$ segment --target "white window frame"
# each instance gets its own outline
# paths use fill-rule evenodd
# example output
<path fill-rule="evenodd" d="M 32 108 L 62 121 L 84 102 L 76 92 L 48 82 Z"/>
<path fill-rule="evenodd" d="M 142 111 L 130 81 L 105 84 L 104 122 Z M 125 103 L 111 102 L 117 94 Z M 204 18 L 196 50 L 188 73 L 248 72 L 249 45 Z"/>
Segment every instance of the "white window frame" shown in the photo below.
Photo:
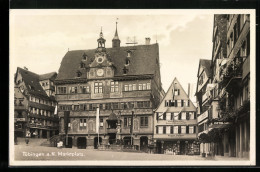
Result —
<path fill-rule="evenodd" d="M 186 126 L 181 126 L 181 134 L 186 134 Z"/>
<path fill-rule="evenodd" d="M 166 113 L 166 120 L 171 120 L 171 113 Z"/>
<path fill-rule="evenodd" d="M 163 134 L 163 126 L 158 126 L 158 134 Z"/>
<path fill-rule="evenodd" d="M 179 117 L 178 113 L 179 114 L 178 112 L 174 112 L 174 120 L 178 120 L 179 119 L 178 115 Z"/>
<path fill-rule="evenodd" d="M 178 134 L 178 126 L 174 126 L 173 128 L 173 132 L 174 134 Z"/>
<path fill-rule="evenodd" d="M 194 126 L 189 126 L 189 134 L 193 134 L 194 132 Z"/>
<path fill-rule="evenodd" d="M 166 134 L 170 134 L 171 128 L 171 126 L 166 126 Z"/>
<path fill-rule="evenodd" d="M 189 112 L 189 119 L 195 119 L 195 115 L 194 112 Z"/>
<path fill-rule="evenodd" d="M 181 115 L 181 120 L 186 120 L 186 112 L 182 112 Z"/>
<path fill-rule="evenodd" d="M 136 84 L 133 84 L 133 91 L 137 90 L 136 89 Z"/>
<path fill-rule="evenodd" d="M 147 90 L 150 90 L 151 88 L 151 84 L 149 83 L 147 83 Z"/>

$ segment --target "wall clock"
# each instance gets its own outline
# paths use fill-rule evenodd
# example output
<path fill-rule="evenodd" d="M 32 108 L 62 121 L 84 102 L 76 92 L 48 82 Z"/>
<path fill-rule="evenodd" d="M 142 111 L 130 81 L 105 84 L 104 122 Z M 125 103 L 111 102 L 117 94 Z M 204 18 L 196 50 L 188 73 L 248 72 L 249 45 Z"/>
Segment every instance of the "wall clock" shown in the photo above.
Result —
<path fill-rule="evenodd" d="M 104 70 L 102 69 L 98 69 L 97 72 L 97 76 L 103 76 L 104 74 Z"/>

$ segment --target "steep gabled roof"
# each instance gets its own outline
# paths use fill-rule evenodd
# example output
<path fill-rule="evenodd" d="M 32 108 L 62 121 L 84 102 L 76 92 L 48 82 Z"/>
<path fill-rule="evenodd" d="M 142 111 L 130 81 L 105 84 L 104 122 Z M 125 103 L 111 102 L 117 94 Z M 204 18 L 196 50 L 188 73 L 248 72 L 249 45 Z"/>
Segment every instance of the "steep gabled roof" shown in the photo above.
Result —
<path fill-rule="evenodd" d="M 178 112 L 182 110 L 183 111 L 196 111 L 196 108 L 193 103 L 190 99 L 187 94 L 184 90 L 182 86 L 179 82 L 176 77 L 175 77 L 169 88 L 166 93 L 160 104 L 156 110 L 156 112 L 165 112 L 167 110 L 169 112 Z M 173 89 L 179 89 L 180 91 L 180 95 L 178 95 L 174 96 L 174 99 L 179 100 L 190 100 L 190 106 L 188 107 L 165 107 L 165 100 L 172 100 L 173 96 Z"/>
<path fill-rule="evenodd" d="M 108 59 L 109 58 L 115 67 L 115 76 L 124 76 L 123 71 L 124 66 L 126 62 L 127 51 L 131 50 L 131 57 L 129 58 L 130 62 L 128 67 L 128 71 L 127 75 L 137 75 L 154 74 L 157 69 L 158 71 L 159 61 L 157 64 L 156 60 L 159 55 L 159 51 L 158 44 L 151 44 L 149 45 L 141 45 L 125 47 L 111 48 L 107 48 L 106 50 L 109 55 Z M 90 64 L 93 61 L 96 49 L 91 49 L 89 50 L 82 50 L 68 51 L 63 58 L 58 73 L 56 80 L 76 79 L 77 75 L 77 71 L 80 71 L 82 74 L 80 78 L 86 78 L 87 77 L 86 73 L 86 69 L 80 69 L 80 63 L 85 63 L 86 66 Z M 87 60 L 82 60 L 84 52 L 87 56 Z"/>
<path fill-rule="evenodd" d="M 211 60 L 205 59 L 200 59 L 199 65 L 199 69 L 201 65 L 202 66 L 208 78 L 210 78 L 211 74 L 211 69 L 210 71 L 211 64 Z M 197 76 L 199 76 L 199 70 L 198 68 L 198 72 Z"/>
<path fill-rule="evenodd" d="M 57 73 L 56 72 L 52 72 L 50 73 L 39 75 L 39 79 L 40 81 L 44 80 L 48 80 L 49 79 L 53 81 L 54 81 L 57 75 Z"/>
<path fill-rule="evenodd" d="M 29 94 L 32 94 L 37 96 L 41 96 L 46 98 L 50 98 L 43 89 L 39 82 L 39 80 L 40 76 L 37 74 L 27 70 L 23 69 L 19 67 L 17 69 L 17 74 L 18 72 L 20 73 L 22 77 Z M 51 99 L 53 99 L 52 97 Z"/>

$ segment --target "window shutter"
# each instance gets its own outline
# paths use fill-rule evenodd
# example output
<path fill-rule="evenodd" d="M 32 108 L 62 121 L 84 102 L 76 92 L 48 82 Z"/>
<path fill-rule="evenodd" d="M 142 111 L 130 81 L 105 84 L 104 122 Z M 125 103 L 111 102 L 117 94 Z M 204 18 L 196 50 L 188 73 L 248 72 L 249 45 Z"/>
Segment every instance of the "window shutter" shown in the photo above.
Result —
<path fill-rule="evenodd" d="M 178 116 L 178 120 L 181 120 L 181 113 L 179 113 Z"/>
<path fill-rule="evenodd" d="M 182 133 L 181 132 L 181 126 L 178 126 L 178 134 Z"/>
<path fill-rule="evenodd" d="M 186 120 L 189 120 L 190 119 L 189 114 L 189 112 L 186 112 Z"/>
<path fill-rule="evenodd" d="M 171 107 L 171 100 L 169 100 L 169 107 Z"/>
<path fill-rule="evenodd" d="M 194 133 L 196 133 L 196 126 L 194 126 Z"/>
<path fill-rule="evenodd" d="M 158 126 L 156 126 L 156 134 L 158 134 Z"/>
<path fill-rule="evenodd" d="M 164 112 L 163 115 L 163 120 L 166 120 L 166 112 Z"/>
<path fill-rule="evenodd" d="M 194 112 L 193 111 L 194 115 L 194 119 L 198 118 L 197 117 L 196 113 Z"/>
<path fill-rule="evenodd" d="M 167 100 L 165 100 L 165 107 L 167 107 Z"/>
<path fill-rule="evenodd" d="M 166 134 L 166 126 L 163 126 L 163 134 Z"/>
<path fill-rule="evenodd" d="M 174 118 L 174 113 L 171 113 L 171 120 L 175 119 Z"/>
<path fill-rule="evenodd" d="M 180 95 L 180 89 L 178 89 L 178 95 Z"/>
<path fill-rule="evenodd" d="M 171 134 L 173 134 L 173 126 L 171 126 L 170 131 Z"/>
<path fill-rule="evenodd" d="M 186 126 L 186 134 L 190 133 L 189 132 L 189 126 Z"/>
<path fill-rule="evenodd" d="M 156 116 L 157 122 L 159 118 L 159 113 L 157 111 Z"/>
<path fill-rule="evenodd" d="M 175 100 L 175 107 L 178 107 L 177 100 Z"/>

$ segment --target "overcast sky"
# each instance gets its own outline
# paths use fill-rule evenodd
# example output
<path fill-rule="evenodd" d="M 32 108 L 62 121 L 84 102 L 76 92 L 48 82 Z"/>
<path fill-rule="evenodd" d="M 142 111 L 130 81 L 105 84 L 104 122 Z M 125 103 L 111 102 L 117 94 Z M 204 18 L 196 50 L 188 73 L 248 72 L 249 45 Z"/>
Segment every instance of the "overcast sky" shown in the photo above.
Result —
<path fill-rule="evenodd" d="M 116 11 L 88 11 L 84 10 L 80 12 L 73 10 L 62 12 L 55 10 L 48 10 L 41 11 L 37 10 L 12 10 L 10 20 L 10 51 L 11 67 L 15 70 L 18 66 L 22 67 L 26 66 L 30 71 L 40 74 L 56 71 L 57 73 L 60 66 L 61 61 L 68 49 L 71 50 L 92 49 L 97 47 L 96 41 L 99 36 L 101 25 L 103 28 L 103 33 L 106 40 L 106 47 L 112 47 L 112 39 L 114 35 L 116 18 L 118 18 L 118 32 L 121 42 L 121 46 L 126 46 L 127 38 L 132 38 L 135 36 L 138 44 L 145 44 L 145 37 L 151 37 L 151 44 L 156 43 L 156 37 L 159 44 L 159 50 L 161 70 L 161 78 L 164 90 L 167 91 L 175 76 L 178 79 L 186 91 L 188 83 L 192 84 L 191 92 L 194 95 L 196 87 L 198 65 L 200 58 L 211 59 L 212 48 L 213 14 L 202 13 L 185 10 L 185 12 L 177 12 L 173 10 L 169 13 L 163 13 L 146 10 L 136 12 L 134 11 L 126 12 L 126 10 L 122 12 Z M 191 100 L 195 101 L 195 97 Z"/>

